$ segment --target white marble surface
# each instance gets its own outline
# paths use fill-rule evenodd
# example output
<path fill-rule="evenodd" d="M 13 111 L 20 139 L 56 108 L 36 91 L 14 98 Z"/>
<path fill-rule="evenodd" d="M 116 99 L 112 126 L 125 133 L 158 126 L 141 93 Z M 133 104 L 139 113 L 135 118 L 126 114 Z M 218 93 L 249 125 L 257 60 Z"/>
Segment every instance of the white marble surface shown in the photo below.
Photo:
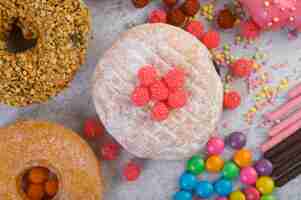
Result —
<path fill-rule="evenodd" d="M 87 62 L 81 69 L 76 76 L 69 89 L 64 90 L 60 95 L 47 103 L 42 105 L 36 105 L 22 109 L 13 108 L 0 105 L 0 125 L 4 125 L 17 119 L 24 118 L 43 119 L 61 123 L 68 127 L 80 132 L 82 128 L 82 122 L 88 116 L 95 115 L 95 111 L 90 94 L 90 80 L 98 59 L 102 54 L 109 47 L 119 34 L 127 28 L 129 24 L 138 24 L 145 21 L 147 11 L 155 7 L 157 3 L 153 3 L 148 8 L 140 10 L 134 9 L 129 0 L 87 0 L 86 2 L 91 9 L 93 16 L 93 38 L 90 44 Z M 184 161 L 146 161 L 143 173 L 139 180 L 133 183 L 126 183 L 120 179 L 120 170 L 113 169 L 120 169 L 120 165 L 130 156 L 125 152 L 121 160 L 117 163 L 105 163 L 104 173 L 106 178 L 106 191 L 105 200 L 168 200 L 177 189 L 177 180 L 184 168 Z M 289 41 L 285 32 L 279 32 L 277 33 L 266 33 L 257 43 L 260 49 L 268 53 L 269 57 L 268 63 L 262 68 L 271 72 L 273 81 L 269 84 L 275 85 L 278 80 L 288 77 L 292 86 L 297 83 L 301 73 L 300 63 L 301 47 L 301 39 Z M 243 122 L 243 113 L 252 105 L 254 93 L 247 94 L 246 89 L 246 85 L 241 81 L 237 81 L 233 86 L 237 88 L 244 94 L 243 99 L 243 103 L 239 110 L 225 113 L 222 121 L 228 121 L 229 127 L 225 128 L 219 127 L 220 134 L 226 135 L 235 130 L 244 130 L 248 135 L 248 146 L 254 150 L 266 139 L 266 130 L 261 128 L 256 128 L 261 118 L 260 112 L 251 126 Z M 277 199 L 301 200 L 301 192 L 300 187 L 301 181 L 300 177 L 276 192 Z M 240 48 L 235 51 L 235 55 L 253 55 L 254 51 L 250 48 L 246 49 Z M 287 63 L 289 67 L 282 69 L 275 70 L 271 66 L 277 63 Z M 223 33 L 223 39 L 226 41 L 233 41 L 234 32 Z M 285 91 L 276 102 L 278 104 L 285 99 Z M 273 106 L 268 106 L 265 110 L 272 110 Z M 270 39 L 272 39 L 272 44 L 268 44 Z M 93 143 L 90 144 L 95 147 Z"/>

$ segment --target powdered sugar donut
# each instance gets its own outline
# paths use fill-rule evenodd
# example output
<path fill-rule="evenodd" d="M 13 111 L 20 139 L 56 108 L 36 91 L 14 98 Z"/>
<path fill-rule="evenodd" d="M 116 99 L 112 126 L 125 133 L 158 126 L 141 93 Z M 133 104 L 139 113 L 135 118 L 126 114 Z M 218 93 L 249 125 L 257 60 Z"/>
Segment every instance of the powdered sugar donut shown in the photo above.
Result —
<path fill-rule="evenodd" d="M 239 0 L 247 12 L 260 27 L 265 29 L 267 28 L 278 29 L 284 26 L 287 26 L 291 28 L 295 28 L 300 29 L 301 27 L 301 1 L 297 0 Z"/>
<path fill-rule="evenodd" d="M 142 158 L 159 159 L 166 159 L 170 160 L 187 158 L 194 154 L 202 148 L 213 132 L 222 110 L 223 89 L 221 81 L 213 65 L 209 52 L 203 44 L 190 34 L 177 27 L 164 24 L 157 23 L 155 24 L 147 24 L 138 26 L 124 33 L 121 37 L 104 55 L 99 62 L 95 74 L 93 84 L 93 96 L 98 115 L 111 135 L 127 150 L 137 156 Z M 191 94 L 187 104 L 181 109 L 172 111 L 167 120 L 160 122 L 156 122 L 151 119 L 150 114 L 147 107 L 143 108 L 133 106 L 130 96 L 137 83 L 137 74 L 140 67 L 147 64 L 151 64 L 157 67 L 162 75 L 175 66 L 181 66 L 185 71 L 188 74 L 185 87 Z"/>

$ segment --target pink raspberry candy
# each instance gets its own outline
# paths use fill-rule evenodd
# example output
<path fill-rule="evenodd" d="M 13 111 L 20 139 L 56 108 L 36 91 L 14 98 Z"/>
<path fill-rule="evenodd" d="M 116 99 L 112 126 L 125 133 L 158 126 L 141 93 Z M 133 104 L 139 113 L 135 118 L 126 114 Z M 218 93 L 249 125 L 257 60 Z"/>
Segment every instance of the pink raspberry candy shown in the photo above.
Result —
<path fill-rule="evenodd" d="M 186 91 L 182 89 L 180 89 L 175 91 L 170 94 L 168 100 L 168 104 L 170 107 L 175 109 L 183 107 L 187 102 L 188 98 L 188 95 Z"/>
<path fill-rule="evenodd" d="M 164 80 L 167 85 L 169 89 L 173 90 L 175 89 L 182 88 L 184 86 L 185 78 L 185 74 L 184 70 L 174 67 L 173 69 L 169 70 L 167 74 L 164 76 Z"/>
<path fill-rule="evenodd" d="M 149 15 L 148 20 L 149 23 L 167 23 L 167 14 L 164 10 L 160 9 L 155 9 L 157 10 L 153 10 Z"/>
<path fill-rule="evenodd" d="M 167 99 L 169 94 L 169 91 L 167 87 L 163 81 L 159 80 L 157 81 L 150 86 L 151 97 L 153 100 L 162 101 Z"/>
<path fill-rule="evenodd" d="M 161 102 L 157 102 L 159 103 L 156 103 L 154 107 L 153 106 L 151 116 L 154 121 L 162 121 L 167 119 L 169 115 L 169 110 L 167 106 L 163 103 Z"/>
<path fill-rule="evenodd" d="M 259 37 L 261 32 L 260 27 L 256 24 L 255 23 L 253 20 L 249 20 L 242 22 L 240 26 L 240 32 L 241 36 L 247 39 L 252 40 L 253 40 Z"/>
<path fill-rule="evenodd" d="M 144 106 L 150 101 L 150 97 L 148 89 L 144 87 L 139 86 L 135 88 L 132 94 L 131 98 L 132 102 L 135 106 L 140 107 Z"/>
<path fill-rule="evenodd" d="M 158 79 L 158 75 L 157 71 L 155 67 L 151 65 L 145 65 L 147 66 L 143 66 L 138 72 L 138 78 L 140 82 L 141 85 L 147 87 L 151 85 L 153 83 Z"/>

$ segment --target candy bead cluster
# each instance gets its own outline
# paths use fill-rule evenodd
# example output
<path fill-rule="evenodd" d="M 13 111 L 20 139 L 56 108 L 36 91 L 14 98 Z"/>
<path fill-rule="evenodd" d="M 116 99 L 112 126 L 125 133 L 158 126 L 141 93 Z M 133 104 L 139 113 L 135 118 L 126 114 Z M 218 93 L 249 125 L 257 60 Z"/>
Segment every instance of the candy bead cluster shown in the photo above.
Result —
<path fill-rule="evenodd" d="M 207 143 L 206 149 L 207 151 L 207 158 L 205 161 L 201 155 L 196 155 L 187 161 L 186 170 L 180 178 L 179 183 L 180 190 L 173 196 L 173 200 L 192 200 L 194 196 L 199 200 L 202 199 L 209 199 L 213 197 L 217 200 L 275 200 L 275 198 L 272 194 L 274 187 L 274 182 L 269 175 L 271 175 L 273 167 L 270 161 L 262 159 L 253 164 L 253 156 L 251 151 L 245 148 L 246 142 L 246 137 L 243 133 L 237 132 L 233 132 L 225 141 L 218 137 L 212 137 Z M 219 174 L 219 178 L 212 182 L 205 180 L 199 180 L 198 176 L 205 172 Z M 225 161 L 222 157 L 223 151 L 224 153 L 225 143 L 233 149 L 235 150 L 232 160 Z M 234 189 L 234 182 L 237 179 L 245 186 L 243 190 Z"/>
<path fill-rule="evenodd" d="M 135 88 L 131 95 L 132 104 L 138 107 L 142 107 L 153 103 L 151 110 L 151 118 L 155 121 L 162 121 L 167 119 L 171 110 L 175 109 L 179 109 L 186 105 L 188 98 L 188 94 L 184 87 L 185 80 L 186 76 L 184 70 L 174 67 L 167 72 L 163 77 L 159 77 L 158 71 L 153 65 L 147 65 L 140 68 L 138 72 L 139 85 Z"/>

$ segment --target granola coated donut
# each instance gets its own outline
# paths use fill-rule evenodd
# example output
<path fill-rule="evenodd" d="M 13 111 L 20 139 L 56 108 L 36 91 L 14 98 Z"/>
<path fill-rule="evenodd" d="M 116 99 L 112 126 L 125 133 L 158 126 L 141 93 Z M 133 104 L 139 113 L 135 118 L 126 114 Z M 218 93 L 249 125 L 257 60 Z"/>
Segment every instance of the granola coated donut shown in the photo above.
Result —
<path fill-rule="evenodd" d="M 103 56 L 99 62 L 94 75 L 93 88 L 93 97 L 97 112 L 99 116 L 109 133 L 126 149 L 138 157 L 154 159 L 180 160 L 191 156 L 202 149 L 214 130 L 218 121 L 222 111 L 223 93 L 223 89 L 221 81 L 213 65 L 209 51 L 202 43 L 190 34 L 179 28 L 165 24 L 156 23 L 137 26 L 124 33 Z M 167 72 L 177 66 L 181 67 L 187 74 L 184 87 L 190 94 L 187 104 L 179 110 L 173 110 L 167 119 L 161 122 L 153 121 L 150 116 L 150 108 L 146 106 L 142 108 L 133 106 L 131 99 L 131 94 L 137 84 L 137 75 L 140 68 L 146 65 L 152 65 L 156 67 L 161 75 Z"/>
<path fill-rule="evenodd" d="M 0 99 L 0 103 L 7 104 L 13 106 L 26 106 L 35 103 L 41 103 L 56 95 L 62 90 L 67 87 L 69 83 L 73 78 L 80 65 L 84 63 L 90 28 L 90 15 L 88 9 L 81 0 L 49 0 L 45 1 L 35 0 L 0 0 Z M 15 25 L 21 29 L 25 39 L 36 39 L 36 46 L 23 52 L 11 52 L 8 47 L 8 40 Z"/>
<path fill-rule="evenodd" d="M 59 184 L 59 189 L 53 200 L 103 200 L 103 179 L 100 173 L 100 165 L 93 152 L 87 144 L 74 132 L 59 125 L 53 123 L 37 121 L 21 121 L 0 129 L 0 197 L 4 200 L 29 200 L 21 189 L 21 180 L 24 173 L 30 168 L 39 166 L 47 168 L 57 175 Z"/>

